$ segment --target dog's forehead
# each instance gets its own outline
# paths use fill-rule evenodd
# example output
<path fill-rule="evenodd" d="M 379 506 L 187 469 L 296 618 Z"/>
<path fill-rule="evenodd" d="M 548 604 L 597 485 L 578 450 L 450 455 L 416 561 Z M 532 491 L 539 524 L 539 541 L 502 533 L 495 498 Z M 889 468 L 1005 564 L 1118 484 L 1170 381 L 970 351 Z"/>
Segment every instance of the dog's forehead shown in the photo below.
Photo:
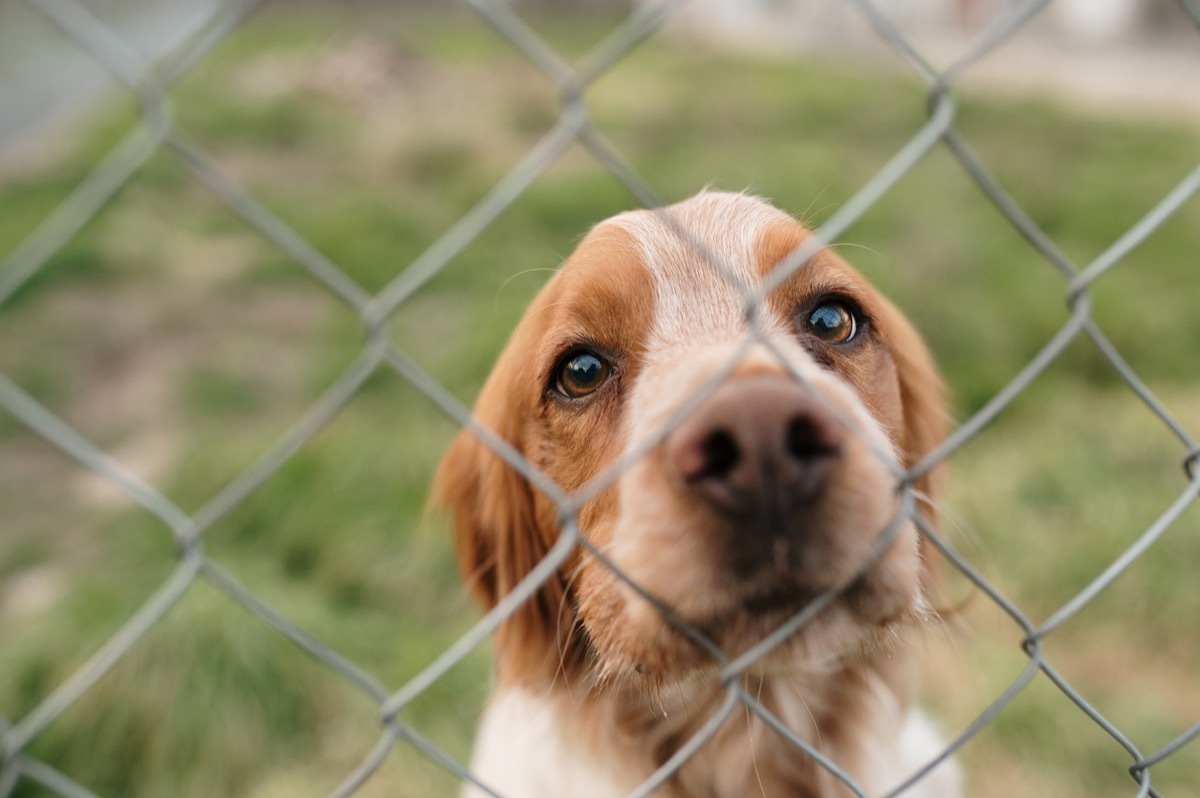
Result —
<path fill-rule="evenodd" d="M 759 282 L 812 235 L 810 231 L 788 214 L 757 198 L 740 194 L 707 192 L 667 208 L 625 212 L 597 225 L 581 242 L 544 293 L 533 315 L 543 331 L 541 360 L 552 361 L 561 353 L 561 343 L 593 343 L 616 351 L 653 353 L 668 358 L 691 346 L 740 340 L 747 332 L 746 311 L 750 295 Z M 763 334 L 789 334 L 794 314 L 814 290 L 835 290 L 872 306 L 874 293 L 856 272 L 828 249 L 823 249 L 768 296 L 759 323 Z"/>
<path fill-rule="evenodd" d="M 745 195 L 708 192 L 665 209 L 636 211 L 618 215 L 596 230 L 618 229 L 629 237 L 652 284 L 655 308 L 654 342 L 667 346 L 722 339 L 745 330 L 745 312 L 748 294 L 773 267 L 810 235 L 807 229 L 789 215 L 759 199 Z"/>

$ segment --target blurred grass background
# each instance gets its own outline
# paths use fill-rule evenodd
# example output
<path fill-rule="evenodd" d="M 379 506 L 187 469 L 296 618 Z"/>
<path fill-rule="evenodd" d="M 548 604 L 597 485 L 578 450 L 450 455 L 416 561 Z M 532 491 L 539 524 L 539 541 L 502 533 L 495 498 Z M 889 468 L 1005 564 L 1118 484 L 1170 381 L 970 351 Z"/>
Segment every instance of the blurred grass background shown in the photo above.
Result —
<path fill-rule="evenodd" d="M 204 190 L 178 161 L 163 151 L 0 312 L 0 370 L 188 511 L 195 511 L 279 437 L 361 349 L 360 320 Z M 472 16 L 297 5 L 265 10 L 243 26 L 171 92 L 177 120 L 237 180 L 372 293 L 381 288 L 477 201 L 557 120 L 556 92 L 515 50 Z M 383 372 L 276 476 L 205 535 L 206 552 L 261 597 L 394 690 L 421 670 L 477 617 L 458 584 L 442 526 L 421 516 L 430 475 L 455 426 L 397 376 Z M 364 757 L 380 736 L 374 704 L 202 582 L 102 682 L 33 742 L 30 752 L 101 795 L 325 795 Z M 705 185 L 750 190 L 818 225 L 873 174 L 924 122 L 924 89 L 878 63 L 729 53 L 659 36 L 627 57 L 589 93 L 593 121 L 662 197 L 679 200 Z M 1182 491 L 1182 450 L 1087 343 L 1078 344 L 951 463 L 943 521 L 951 541 L 1035 622 L 1048 618 L 1132 542 Z M 0 716 L 14 723 L 57 687 L 140 606 L 176 563 L 169 531 L 0 412 Z M 937 149 L 847 233 L 841 251 L 913 317 L 943 364 L 960 420 L 982 407 L 1065 322 L 1064 283 L 987 203 L 949 154 Z M 1194 123 L 1074 110 L 1055 97 L 1005 98 L 964 90 L 957 126 L 1002 184 L 1073 260 L 1086 265 L 1194 168 L 1200 149 Z M 557 162 L 497 223 L 394 316 L 391 337 L 468 404 L 530 297 L 591 224 L 635 202 L 581 150 Z M 1147 754 L 1166 744 L 1199 718 L 1200 518 L 1194 508 L 1108 591 L 1045 644 L 1049 662 Z M 1133 366 L 1193 434 L 1200 424 L 1199 202 L 1195 199 L 1094 287 L 1095 318 Z M 1132 795 L 1128 755 L 1041 676 L 963 753 L 971 795 Z M 1023 670 L 1019 631 L 984 598 L 951 579 L 948 597 L 966 604 L 930 643 L 926 699 L 948 730 L 960 730 Z M 64 137 L 46 141 L 43 155 L 0 171 L 0 253 L 10 252 L 73 188 L 138 118 L 134 102 L 119 97 Z M 464 759 L 490 676 L 487 651 L 478 652 L 421 698 L 404 717 L 454 755 Z M 401 744 L 362 795 L 453 795 L 455 781 Z M 536 28 L 570 59 L 611 31 L 615 18 L 562 15 L 535 18 Z M 1200 797 L 1200 753 L 1195 742 L 1154 770 L 1154 785 L 1171 798 Z M 23 780 L 15 796 L 43 794 Z"/>

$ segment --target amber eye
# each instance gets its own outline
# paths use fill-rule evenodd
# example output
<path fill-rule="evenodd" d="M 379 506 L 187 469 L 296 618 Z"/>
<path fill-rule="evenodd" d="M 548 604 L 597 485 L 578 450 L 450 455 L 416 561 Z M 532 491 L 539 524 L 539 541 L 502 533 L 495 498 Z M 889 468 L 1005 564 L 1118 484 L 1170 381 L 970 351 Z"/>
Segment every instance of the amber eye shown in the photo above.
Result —
<path fill-rule="evenodd" d="M 844 344 L 852 340 L 858 334 L 858 324 L 855 314 L 844 302 L 836 300 L 828 300 L 817 306 L 809 315 L 807 321 L 807 329 L 818 338 L 827 343 L 836 344 Z"/>
<path fill-rule="evenodd" d="M 588 350 L 580 350 L 567 355 L 558 367 L 555 386 L 559 393 L 568 398 L 577 399 L 589 395 L 605 383 L 611 373 L 611 364 L 600 356 Z"/>

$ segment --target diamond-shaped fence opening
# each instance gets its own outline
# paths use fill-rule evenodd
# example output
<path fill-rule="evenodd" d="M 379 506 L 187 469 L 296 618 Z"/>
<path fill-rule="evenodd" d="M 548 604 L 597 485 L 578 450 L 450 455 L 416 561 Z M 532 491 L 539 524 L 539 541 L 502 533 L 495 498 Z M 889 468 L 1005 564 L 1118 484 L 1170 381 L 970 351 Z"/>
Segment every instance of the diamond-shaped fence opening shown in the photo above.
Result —
<path fill-rule="evenodd" d="M 909 519 L 945 557 L 947 645 L 929 644 L 927 691 L 976 794 L 1193 795 L 1200 787 L 1195 589 L 1199 330 L 1196 320 L 1200 9 L 1192 0 L 1141 8 L 1140 42 L 1057 46 L 1049 30 L 1069 19 L 1093 36 L 1115 19 L 1062 2 L 930 3 L 924 12 L 888 3 L 773 4 L 649 2 L 573 11 L 478 0 L 456 10 L 214 2 L 139 12 L 67 0 L 8 0 L 0 20 L 30 39 L 0 56 L 0 102 L 24 110 L 31 62 L 48 76 L 31 93 L 60 91 L 64 82 L 42 53 L 67 51 L 89 77 L 68 98 L 83 133 L 1 167 L 0 267 L 0 794 L 448 794 L 467 781 L 471 730 L 487 689 L 488 645 L 500 625 L 579 549 L 605 563 L 578 526 L 578 505 L 618 478 L 624 460 L 570 496 L 496 435 L 472 423 L 467 404 L 528 297 L 588 226 L 626 206 L 656 207 L 708 184 L 753 188 L 799 213 L 889 291 L 929 337 L 959 398 L 954 433 L 905 475 L 901 514 L 878 535 L 876 557 Z M 446 544 L 422 515 L 429 476 L 453 432 L 465 425 L 557 506 L 564 526 L 549 554 L 482 620 L 470 613 Z M 1031 70 L 994 68 L 1008 47 L 1030 58 L 1053 49 L 1058 69 L 1108 52 L 1191 66 L 1184 95 L 1162 100 L 1159 71 L 1132 77 L 1131 113 L 1084 112 L 1013 92 Z M 633 794 L 652 795 L 735 714 L 751 715 L 858 795 L 858 784 L 742 687 L 741 674 L 835 597 L 832 590 L 737 659 L 685 628 L 719 662 L 723 701 Z M 952 484 L 939 533 L 918 512 L 911 480 L 949 460 Z M 685 33 L 698 25 L 773 55 L 725 49 Z M 705 252 L 688 229 L 662 215 L 671 230 L 722 273 L 721 252 Z M 801 268 L 814 251 L 807 243 L 784 260 L 783 272 Z M 169 35 L 147 35 L 141 24 L 163 13 Z M 1070 79 L 1066 94 L 1095 103 Z"/>

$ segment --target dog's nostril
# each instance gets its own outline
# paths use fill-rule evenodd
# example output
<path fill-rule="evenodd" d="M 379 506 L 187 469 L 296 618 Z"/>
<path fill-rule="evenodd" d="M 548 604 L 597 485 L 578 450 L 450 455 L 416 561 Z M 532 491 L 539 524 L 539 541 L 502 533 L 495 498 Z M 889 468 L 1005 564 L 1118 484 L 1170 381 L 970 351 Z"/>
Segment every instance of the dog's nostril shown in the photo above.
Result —
<path fill-rule="evenodd" d="M 788 424 L 786 429 L 785 446 L 787 454 L 800 461 L 811 460 L 834 455 L 839 451 L 839 444 L 829 424 L 818 420 L 810 415 L 806 414 L 794 417 Z"/>
<path fill-rule="evenodd" d="M 699 447 L 704 457 L 705 465 L 702 473 L 697 474 L 696 478 L 713 477 L 725 477 L 737 466 L 741 458 L 741 453 L 738 445 L 732 433 L 723 429 L 716 429 L 703 439 Z"/>
<path fill-rule="evenodd" d="M 723 428 L 718 428 L 691 443 L 678 449 L 675 455 L 675 466 L 680 477 L 688 484 L 710 479 L 723 480 L 736 468 L 741 459 L 742 455 L 733 433 Z"/>

